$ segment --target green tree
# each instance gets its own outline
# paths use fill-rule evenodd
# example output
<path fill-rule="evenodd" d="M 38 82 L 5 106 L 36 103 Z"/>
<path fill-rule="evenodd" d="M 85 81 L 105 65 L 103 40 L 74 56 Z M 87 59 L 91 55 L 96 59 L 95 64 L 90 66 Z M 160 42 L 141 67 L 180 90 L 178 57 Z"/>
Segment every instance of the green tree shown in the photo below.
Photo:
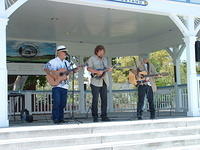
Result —
<path fill-rule="evenodd" d="M 151 62 L 155 67 L 157 71 L 157 72 L 162 73 L 166 73 L 170 74 L 168 76 L 164 76 L 160 78 L 156 78 L 156 82 L 157 86 L 166 86 L 173 85 L 174 83 L 174 69 L 173 60 L 169 54 L 166 50 L 161 50 L 150 54 L 150 60 Z"/>
<path fill-rule="evenodd" d="M 113 81 L 116 83 L 123 83 L 128 81 L 128 74 L 130 69 L 114 69 L 112 75 Z M 133 57 L 135 56 L 128 56 L 126 57 L 119 57 L 115 58 L 111 61 L 113 61 L 113 64 L 119 63 L 120 65 L 120 67 L 134 66 L 134 61 Z"/>

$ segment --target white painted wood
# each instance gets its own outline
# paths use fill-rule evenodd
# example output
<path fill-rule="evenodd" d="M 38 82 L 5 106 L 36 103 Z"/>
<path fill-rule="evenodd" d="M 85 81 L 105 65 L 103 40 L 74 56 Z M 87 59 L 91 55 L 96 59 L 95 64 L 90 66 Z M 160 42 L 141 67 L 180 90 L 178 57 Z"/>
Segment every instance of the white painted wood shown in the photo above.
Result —
<path fill-rule="evenodd" d="M 8 70 L 8 74 L 11 75 L 46 75 L 44 71 L 43 70 L 44 64 L 39 64 L 35 63 L 37 64 L 31 63 L 7 63 Z"/>
<path fill-rule="evenodd" d="M 85 93 L 84 92 L 84 68 L 80 70 L 78 74 L 79 78 L 78 77 L 79 87 L 80 92 L 79 97 L 79 104 L 80 110 L 79 108 L 80 112 L 81 113 L 85 113 L 86 111 L 86 106 L 85 108 L 86 101 L 84 97 Z M 83 57 L 79 57 L 79 60 L 80 64 L 83 64 Z"/>
<path fill-rule="evenodd" d="M 108 95 L 108 112 L 113 112 L 114 108 L 113 110 L 113 100 L 112 85 L 112 81 L 113 83 L 112 78 L 112 73 L 110 72 L 108 72 L 109 80 Z M 113 65 L 112 64 L 112 59 L 110 56 L 108 59 L 109 66 Z"/>
<path fill-rule="evenodd" d="M 0 3 L 0 17 L 4 16 L 2 15 L 5 14 L 5 0 L 1 0 Z"/>
<path fill-rule="evenodd" d="M 7 80 L 7 75 L 6 58 L 6 28 L 8 20 L 9 19 L 4 18 L 0 18 L 0 51 L 0 59 L 1 57 L 0 66 L 0 99 L 0 127 L 7 127 L 9 125 L 8 120 L 8 95 L 7 90 L 8 85 Z"/>
<path fill-rule="evenodd" d="M 14 12 L 26 2 L 29 0 L 19 0 L 17 1 L 6 10 L 6 13 L 7 17 L 11 16 Z"/>
<path fill-rule="evenodd" d="M 196 70 L 196 63 L 194 57 L 195 59 L 195 49 L 194 45 L 196 40 L 196 37 L 194 36 L 187 36 L 189 37 L 185 37 L 184 40 L 186 44 L 187 62 L 187 77 L 188 95 L 188 116 L 198 116 L 200 115 L 199 108 L 199 104 L 198 91 Z"/>

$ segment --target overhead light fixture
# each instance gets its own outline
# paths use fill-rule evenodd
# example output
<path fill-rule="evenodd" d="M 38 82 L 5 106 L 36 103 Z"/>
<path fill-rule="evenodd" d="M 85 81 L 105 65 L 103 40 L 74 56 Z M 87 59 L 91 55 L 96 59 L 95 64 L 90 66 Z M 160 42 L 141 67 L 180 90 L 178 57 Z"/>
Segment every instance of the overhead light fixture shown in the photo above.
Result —
<path fill-rule="evenodd" d="M 56 17 L 53 17 L 49 19 L 52 21 L 58 21 L 60 19 Z"/>

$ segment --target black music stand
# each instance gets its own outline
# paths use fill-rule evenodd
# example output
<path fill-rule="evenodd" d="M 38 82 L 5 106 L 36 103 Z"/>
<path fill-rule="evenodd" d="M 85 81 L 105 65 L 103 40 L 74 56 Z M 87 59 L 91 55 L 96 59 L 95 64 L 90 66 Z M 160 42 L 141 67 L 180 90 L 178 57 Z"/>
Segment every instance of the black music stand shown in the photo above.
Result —
<path fill-rule="evenodd" d="M 73 70 L 72 73 L 72 95 L 71 93 L 72 101 L 71 110 L 71 114 L 70 118 L 67 119 L 71 120 L 75 122 L 82 123 L 84 122 L 78 120 L 78 119 L 74 117 L 74 99 L 75 101 L 74 93 L 74 89 L 75 91 L 74 86 L 75 77 L 74 74 L 75 74 Z M 74 63 L 70 61 L 70 66 L 72 67 L 70 67 L 72 70 L 76 68 L 73 68 L 74 64 Z"/>

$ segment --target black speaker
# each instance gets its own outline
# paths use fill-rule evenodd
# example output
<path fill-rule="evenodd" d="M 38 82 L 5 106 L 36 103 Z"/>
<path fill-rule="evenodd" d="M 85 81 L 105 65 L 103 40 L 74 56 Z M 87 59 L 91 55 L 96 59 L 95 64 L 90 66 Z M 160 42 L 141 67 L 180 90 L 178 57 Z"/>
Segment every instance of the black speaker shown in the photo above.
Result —
<path fill-rule="evenodd" d="M 196 62 L 200 62 L 200 41 L 196 41 L 195 44 L 195 56 Z"/>

